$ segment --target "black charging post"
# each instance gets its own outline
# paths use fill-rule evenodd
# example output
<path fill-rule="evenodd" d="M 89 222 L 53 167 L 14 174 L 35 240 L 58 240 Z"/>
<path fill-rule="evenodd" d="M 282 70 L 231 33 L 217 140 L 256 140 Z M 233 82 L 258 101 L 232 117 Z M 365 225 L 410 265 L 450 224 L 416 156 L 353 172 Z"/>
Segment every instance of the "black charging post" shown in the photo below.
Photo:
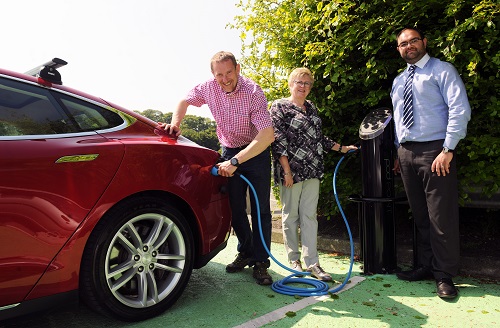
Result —
<path fill-rule="evenodd" d="M 351 196 L 350 200 L 358 202 L 358 216 L 360 224 L 361 256 L 364 263 L 363 268 L 364 274 L 393 273 L 397 268 L 397 259 L 395 235 L 395 200 L 394 175 L 393 171 L 395 150 L 394 143 L 394 128 L 391 109 L 385 108 L 380 108 L 372 111 L 365 117 L 359 129 L 359 136 L 361 140 L 362 180 L 362 197 L 356 197 Z"/>

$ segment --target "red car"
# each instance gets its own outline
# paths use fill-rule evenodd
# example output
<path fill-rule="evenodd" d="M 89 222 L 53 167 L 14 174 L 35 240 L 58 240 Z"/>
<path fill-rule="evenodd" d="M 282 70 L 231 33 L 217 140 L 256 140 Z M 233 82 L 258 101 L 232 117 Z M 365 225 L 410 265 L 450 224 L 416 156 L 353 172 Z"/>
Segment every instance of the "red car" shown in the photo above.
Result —
<path fill-rule="evenodd" d="M 25 74 L 0 69 L 0 321 L 64 302 L 80 299 L 97 311 L 125 321 L 143 320 L 162 313 L 180 297 L 190 277 L 192 269 L 201 268 L 226 246 L 230 231 L 231 214 L 226 189 L 227 178 L 211 175 L 210 170 L 220 157 L 218 153 L 198 145 L 183 137 L 172 137 L 157 129 L 157 123 L 138 114 L 96 97 L 63 86 L 58 68 L 67 63 L 60 59 L 54 59 Z"/>

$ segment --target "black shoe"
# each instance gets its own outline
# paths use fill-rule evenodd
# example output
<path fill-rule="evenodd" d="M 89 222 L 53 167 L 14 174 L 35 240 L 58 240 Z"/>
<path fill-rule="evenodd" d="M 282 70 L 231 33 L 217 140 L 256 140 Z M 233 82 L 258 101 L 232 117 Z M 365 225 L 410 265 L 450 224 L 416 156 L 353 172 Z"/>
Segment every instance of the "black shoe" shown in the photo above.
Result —
<path fill-rule="evenodd" d="M 432 279 L 433 275 L 431 269 L 427 267 L 421 267 L 419 268 L 414 270 L 404 271 L 396 273 L 396 275 L 399 279 L 403 280 L 412 281 L 416 281 Z"/>
<path fill-rule="evenodd" d="M 256 262 L 253 268 L 253 276 L 256 280 L 259 285 L 270 285 L 274 282 L 273 281 L 272 277 L 268 274 L 267 268 L 269 268 L 270 264 L 271 263 L 260 262 Z"/>
<path fill-rule="evenodd" d="M 438 280 L 436 280 L 437 294 L 439 297 L 444 298 L 451 298 L 449 299 L 455 298 L 458 294 L 457 288 L 455 287 L 453 282 L 452 279 L 448 278 L 442 278 Z"/>
<path fill-rule="evenodd" d="M 251 257 L 247 257 L 244 253 L 238 253 L 235 260 L 231 263 L 226 266 L 226 272 L 231 273 L 242 271 L 246 266 L 250 266 Z"/>

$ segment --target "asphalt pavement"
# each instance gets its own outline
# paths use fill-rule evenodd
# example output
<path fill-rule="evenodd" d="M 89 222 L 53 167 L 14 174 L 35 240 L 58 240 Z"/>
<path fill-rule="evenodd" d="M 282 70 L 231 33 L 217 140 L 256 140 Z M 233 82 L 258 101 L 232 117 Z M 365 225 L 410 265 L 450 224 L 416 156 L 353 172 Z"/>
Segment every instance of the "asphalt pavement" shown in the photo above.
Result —
<path fill-rule="evenodd" d="M 500 287 L 497 281 L 480 279 L 467 276 L 459 276 L 455 280 L 460 292 L 455 300 L 442 300 L 436 295 L 434 281 L 408 282 L 399 280 L 393 275 L 362 276 L 361 263 L 355 263 L 350 281 L 338 294 L 315 297 L 301 297 L 284 295 L 275 292 L 269 287 L 256 284 L 248 267 L 241 273 L 227 274 L 224 266 L 233 260 L 236 253 L 236 238 L 231 236 L 227 247 L 205 267 L 194 271 L 187 288 L 177 303 L 163 315 L 139 323 L 125 323 L 104 317 L 93 312 L 84 306 L 74 309 L 61 309 L 48 313 L 31 316 L 0 324 L 0 328 L 28 327 L 48 327 L 55 328 L 78 327 L 149 327 L 332 327 L 498 327 L 500 323 Z M 348 257 L 322 251 L 320 258 L 321 266 L 333 275 L 335 282 L 330 284 L 332 288 L 345 279 L 349 266 Z M 278 262 L 286 259 L 282 244 L 273 242 L 270 249 Z M 270 271 L 275 280 L 281 279 L 290 273 L 273 262 Z"/>

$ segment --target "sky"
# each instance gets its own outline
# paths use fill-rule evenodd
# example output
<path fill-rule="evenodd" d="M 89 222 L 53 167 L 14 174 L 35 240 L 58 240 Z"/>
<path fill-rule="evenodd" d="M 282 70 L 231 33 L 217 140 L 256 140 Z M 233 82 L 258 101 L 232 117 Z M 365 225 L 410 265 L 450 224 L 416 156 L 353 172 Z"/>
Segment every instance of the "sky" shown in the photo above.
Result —
<path fill-rule="evenodd" d="M 15 0 L 2 3 L 0 26 L 2 33 L 2 50 L 0 54 L 0 67 L 19 72 L 25 72 L 56 57 L 66 60 L 69 64 L 58 69 L 64 85 L 89 93 L 129 109 L 142 111 L 148 109 L 173 112 L 176 105 L 192 87 L 211 78 L 210 61 L 211 56 L 220 50 L 231 51 L 238 60 L 241 56 L 241 41 L 237 30 L 226 28 L 241 11 L 234 5 L 239 1 L 223 0 L 81 0 Z M 213 118 L 206 106 L 199 108 L 189 106 L 188 114 Z"/>

